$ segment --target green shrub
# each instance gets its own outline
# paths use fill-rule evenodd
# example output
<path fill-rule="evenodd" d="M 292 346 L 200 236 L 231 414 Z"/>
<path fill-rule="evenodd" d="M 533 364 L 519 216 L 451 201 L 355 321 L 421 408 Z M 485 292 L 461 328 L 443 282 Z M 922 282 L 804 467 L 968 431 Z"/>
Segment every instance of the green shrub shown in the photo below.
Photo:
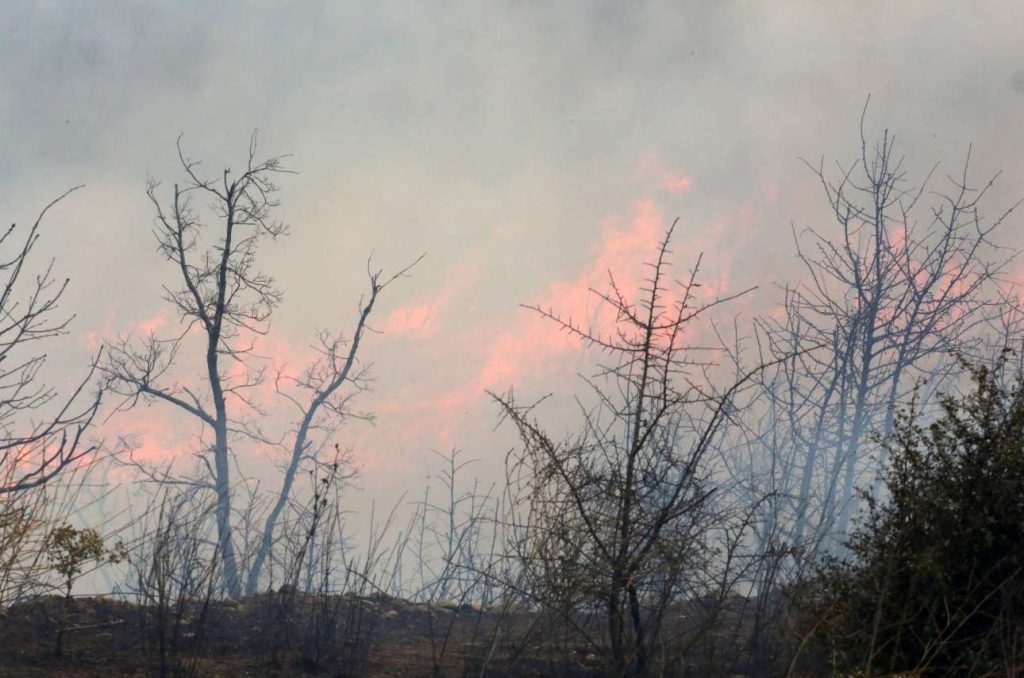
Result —
<path fill-rule="evenodd" d="M 1003 385 L 1004 359 L 992 367 L 967 365 L 975 388 L 963 397 L 943 397 L 941 417 L 924 426 L 913 406 L 899 415 L 893 438 L 887 443 L 892 458 L 883 478 L 887 491 L 883 501 L 868 500 L 867 516 L 847 540 L 848 556 L 828 559 L 819 570 L 809 598 L 815 641 L 837 674 L 882 675 L 911 672 L 917 675 L 1013 675 L 1024 663 L 1024 413 L 1024 390 L 1018 378 L 1010 388 Z"/>

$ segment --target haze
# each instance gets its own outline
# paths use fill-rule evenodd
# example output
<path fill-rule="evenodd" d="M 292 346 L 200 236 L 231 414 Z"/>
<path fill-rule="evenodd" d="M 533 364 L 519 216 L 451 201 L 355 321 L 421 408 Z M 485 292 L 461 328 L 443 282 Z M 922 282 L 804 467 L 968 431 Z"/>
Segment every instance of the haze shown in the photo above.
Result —
<path fill-rule="evenodd" d="M 893 129 L 912 172 L 959 167 L 970 145 L 978 178 L 1003 170 L 992 204 L 1005 207 L 1024 194 L 1024 57 L 1019 46 L 1024 6 L 1009 2 L 448 3 L 44 3 L 11 4 L 0 32 L 0 204 L 7 221 L 29 222 L 48 201 L 73 185 L 86 184 L 49 217 L 40 248 L 72 282 L 63 306 L 78 317 L 52 366 L 72 383 L 103 338 L 171 327 L 175 321 L 159 298 L 174 272 L 158 257 L 151 233 L 152 209 L 144 193 L 147 174 L 170 185 L 178 178 L 174 140 L 212 171 L 241 163 L 254 128 L 265 154 L 288 154 L 277 216 L 290 224 L 292 235 L 263 250 L 262 267 L 275 276 L 286 294 L 263 352 L 281 363 L 301 363 L 318 328 L 350 329 L 365 282 L 366 259 L 393 271 L 426 252 L 425 260 L 383 297 L 362 357 L 374 364 L 375 388 L 358 402 L 378 423 L 351 422 L 337 437 L 361 468 L 364 500 L 393 500 L 405 491 L 417 492 L 439 463 L 432 450 L 463 449 L 484 476 L 499 473 L 510 438 L 494 428 L 498 414 L 486 389 L 571 396 L 582 350 L 518 305 L 534 302 L 584 316 L 594 310 L 586 289 L 602 282 L 607 268 L 635 272 L 671 219 L 681 218 L 674 250 L 679 268 L 691 265 L 702 251 L 709 294 L 760 286 L 729 311 L 744 317 L 769 312 L 779 301 L 776 285 L 795 275 L 791 228 L 828 222 L 816 179 L 798 159 L 849 162 L 859 154 L 858 120 L 868 97 L 867 134 Z M 151 460 L 183 453 L 190 438 L 172 414 L 155 407 L 112 418 L 102 428 L 106 437 L 132 434 Z M 1004 229 L 1002 242 L 1020 247 L 1024 232 L 1015 222 Z"/>

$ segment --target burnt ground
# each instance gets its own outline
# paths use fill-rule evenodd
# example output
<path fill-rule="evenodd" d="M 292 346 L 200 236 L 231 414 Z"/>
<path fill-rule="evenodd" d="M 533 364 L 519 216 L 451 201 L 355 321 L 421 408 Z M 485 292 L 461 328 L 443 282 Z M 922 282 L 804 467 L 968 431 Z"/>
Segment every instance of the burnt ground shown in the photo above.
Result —
<path fill-rule="evenodd" d="M 277 594 L 255 596 L 237 601 L 193 601 L 178 609 L 171 605 L 162 616 L 157 607 L 141 607 L 106 597 L 64 599 L 48 595 L 0 609 L 0 676 L 155 676 L 163 664 L 167 675 L 227 676 L 411 676 L 450 675 L 541 676 L 546 675 L 584 676 L 600 674 L 600 658 L 584 646 L 540 628 L 528 612 L 488 611 L 451 603 L 415 604 L 387 597 L 313 596 Z M 58 630 L 63 628 L 63 653 L 56 656 Z"/>
<path fill-rule="evenodd" d="M 414 603 L 386 596 L 318 595 L 279 591 L 236 600 L 172 601 L 168 606 L 140 606 L 105 597 L 65 598 L 45 595 L 0 609 L 0 677 L 161 676 L 509 676 L 605 676 L 607 664 L 596 646 L 587 642 L 587 632 L 600 639 L 600 617 L 593 618 L 589 632 L 576 623 L 574 628 L 525 609 L 484 609 L 447 602 Z M 725 677 L 778 674 L 778 657 L 752 660 L 751 600 L 736 596 L 683 603 L 665 611 L 662 640 L 651 659 L 656 675 Z M 63 629 L 62 656 L 55 655 L 59 630 Z M 824 675 L 813 669 L 798 671 L 799 675 Z M 761 649 L 773 639 L 762 638 Z"/>

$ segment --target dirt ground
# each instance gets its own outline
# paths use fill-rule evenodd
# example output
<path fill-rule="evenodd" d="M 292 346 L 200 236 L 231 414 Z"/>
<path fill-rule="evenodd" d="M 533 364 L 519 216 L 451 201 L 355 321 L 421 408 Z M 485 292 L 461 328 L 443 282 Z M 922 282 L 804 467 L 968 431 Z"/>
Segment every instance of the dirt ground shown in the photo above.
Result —
<path fill-rule="evenodd" d="M 181 608 L 140 607 L 109 598 L 77 598 L 69 601 L 53 596 L 41 597 L 0 610 L 0 676 L 216 676 L 289 676 L 294 675 L 377 676 L 489 675 L 500 676 L 597 675 L 600 661 L 586 647 L 574 648 L 536 629 L 526 613 L 486 611 L 450 603 L 414 604 L 392 598 L 315 597 L 292 594 L 268 594 L 235 601 L 194 601 Z M 62 656 L 56 656 L 58 634 L 62 636 Z"/>

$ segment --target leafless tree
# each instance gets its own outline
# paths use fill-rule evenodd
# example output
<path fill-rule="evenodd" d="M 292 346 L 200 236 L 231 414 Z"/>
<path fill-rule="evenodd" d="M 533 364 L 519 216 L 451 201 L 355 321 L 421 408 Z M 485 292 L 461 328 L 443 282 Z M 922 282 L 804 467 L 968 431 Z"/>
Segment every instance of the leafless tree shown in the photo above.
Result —
<path fill-rule="evenodd" d="M 770 469 L 777 492 L 792 499 L 778 540 L 812 552 L 838 542 L 828 536 L 845 534 L 857 504 L 857 487 L 874 492 L 879 465 L 885 463 L 885 446 L 871 444 L 876 435 L 884 438 L 892 432 L 895 411 L 918 383 L 923 382 L 922 401 L 949 385 L 959 372 L 952 353 L 973 354 L 985 347 L 985 333 L 1005 312 L 1006 304 L 999 294 L 1003 276 L 1016 253 L 997 246 L 992 238 L 1014 207 L 993 219 L 985 219 L 980 208 L 996 177 L 975 187 L 969 179 L 970 153 L 959 174 L 946 176 L 950 187 L 941 193 L 928 189 L 934 168 L 920 185 L 913 185 L 888 130 L 873 146 L 867 140 L 861 118 L 861 156 L 829 177 L 822 164 L 809 166 L 819 179 L 835 223 L 827 228 L 809 228 L 794 237 L 806 280 L 785 288 L 782 316 L 762 320 L 761 333 L 771 357 L 779 361 L 763 382 L 772 404 L 764 422 L 780 447 L 762 467 Z"/>
<path fill-rule="evenodd" d="M 53 387 L 42 383 L 40 374 L 48 355 L 35 351 L 37 345 L 65 333 L 73 316 L 61 313 L 60 302 L 69 282 L 55 277 L 53 259 L 39 273 L 31 274 L 30 258 L 40 238 L 43 219 L 52 207 L 79 187 L 69 190 L 46 206 L 23 237 L 14 224 L 0 234 L 0 497 L 42 486 L 67 468 L 96 450 L 96 446 L 84 438 L 100 406 L 102 390 L 91 391 L 96 361 L 69 395 L 63 396 Z"/>
<path fill-rule="evenodd" d="M 265 521 L 254 563 L 246 580 L 236 552 L 232 524 L 232 448 L 242 440 L 273 447 L 286 446 L 287 436 L 275 440 L 262 432 L 259 419 L 266 413 L 252 393 L 267 380 L 267 363 L 257 352 L 258 339 L 268 332 L 271 315 L 283 297 L 273 278 L 257 269 L 258 246 L 287 234 L 287 226 L 272 217 L 277 206 L 275 177 L 286 172 L 281 157 L 259 158 L 255 132 L 251 139 L 246 164 L 239 174 L 226 168 L 218 178 L 205 178 L 198 162 L 186 157 L 178 141 L 178 156 L 184 176 L 165 205 L 157 195 L 160 184 L 151 178 L 146 189 L 156 213 L 154 232 L 160 253 L 174 268 L 179 281 L 177 288 L 165 287 L 165 300 L 179 316 L 179 331 L 167 337 L 150 336 L 138 342 L 126 337 L 109 343 L 108 359 L 101 366 L 113 391 L 124 397 L 120 409 L 132 408 L 140 401 L 163 403 L 198 424 L 203 447 L 196 455 L 205 473 L 200 485 L 215 493 L 218 542 L 225 588 L 231 597 L 254 590 L 273 544 L 275 527 L 292 491 L 296 472 L 301 463 L 313 461 L 341 417 L 346 416 L 349 397 L 364 386 L 356 355 L 379 292 L 409 269 L 384 279 L 380 271 L 369 270 L 370 294 L 362 301 L 351 341 L 330 333 L 321 334 L 322 357 L 294 383 L 309 401 L 300 402 L 299 395 L 287 396 L 300 411 L 281 486 Z M 201 336 L 202 376 L 194 382 L 173 380 L 172 374 L 181 353 L 188 350 L 193 329 Z M 208 209 L 201 213 L 196 200 L 208 201 Z M 167 475 L 155 478 L 162 482 L 176 482 Z"/>
<path fill-rule="evenodd" d="M 579 431 L 562 442 L 551 436 L 534 417 L 535 405 L 521 406 L 510 393 L 495 396 L 506 418 L 516 426 L 523 447 L 511 457 L 512 477 L 527 489 L 529 517 L 524 522 L 538 545 L 524 565 L 535 569 L 552 589 L 542 595 L 563 599 L 567 613 L 600 604 L 606 628 L 609 661 L 616 675 L 644 673 L 649 667 L 651 643 L 666 605 L 673 600 L 685 577 L 692 576 L 707 555 L 707 535 L 714 521 L 709 504 L 715 489 L 706 459 L 731 415 L 735 396 L 750 382 L 751 372 L 737 377 L 725 390 L 714 387 L 713 350 L 693 343 L 695 324 L 710 309 L 740 295 L 700 302 L 697 278 L 700 260 L 684 281 L 672 284 L 669 259 L 673 224 L 659 245 L 638 301 L 630 301 L 611 273 L 608 292 L 594 292 L 616 312 L 616 327 L 602 332 L 540 307 L 531 307 L 558 327 L 612 357 L 594 378 L 584 378 L 597 405 L 580 404 L 583 421 Z"/>
<path fill-rule="evenodd" d="M 258 549 L 249 572 L 246 588 L 247 594 L 255 592 L 259 584 L 262 569 L 273 548 L 275 528 L 291 494 L 297 473 L 303 460 L 314 458 L 330 437 L 339 422 L 353 413 L 348 404 L 352 396 L 365 388 L 365 370 L 357 367 L 357 353 L 369 319 L 379 295 L 390 283 L 405 275 L 420 259 L 388 278 L 382 278 L 382 271 L 369 271 L 370 292 L 367 298 L 360 300 L 358 319 L 350 340 L 341 335 L 322 332 L 319 338 L 320 358 L 308 367 L 301 377 L 292 380 L 295 386 L 306 395 L 307 400 L 302 401 L 279 388 L 279 392 L 297 408 L 299 417 L 282 481 L 282 486 L 266 519 Z M 335 467 L 334 472 L 340 476 L 340 471 Z"/>

